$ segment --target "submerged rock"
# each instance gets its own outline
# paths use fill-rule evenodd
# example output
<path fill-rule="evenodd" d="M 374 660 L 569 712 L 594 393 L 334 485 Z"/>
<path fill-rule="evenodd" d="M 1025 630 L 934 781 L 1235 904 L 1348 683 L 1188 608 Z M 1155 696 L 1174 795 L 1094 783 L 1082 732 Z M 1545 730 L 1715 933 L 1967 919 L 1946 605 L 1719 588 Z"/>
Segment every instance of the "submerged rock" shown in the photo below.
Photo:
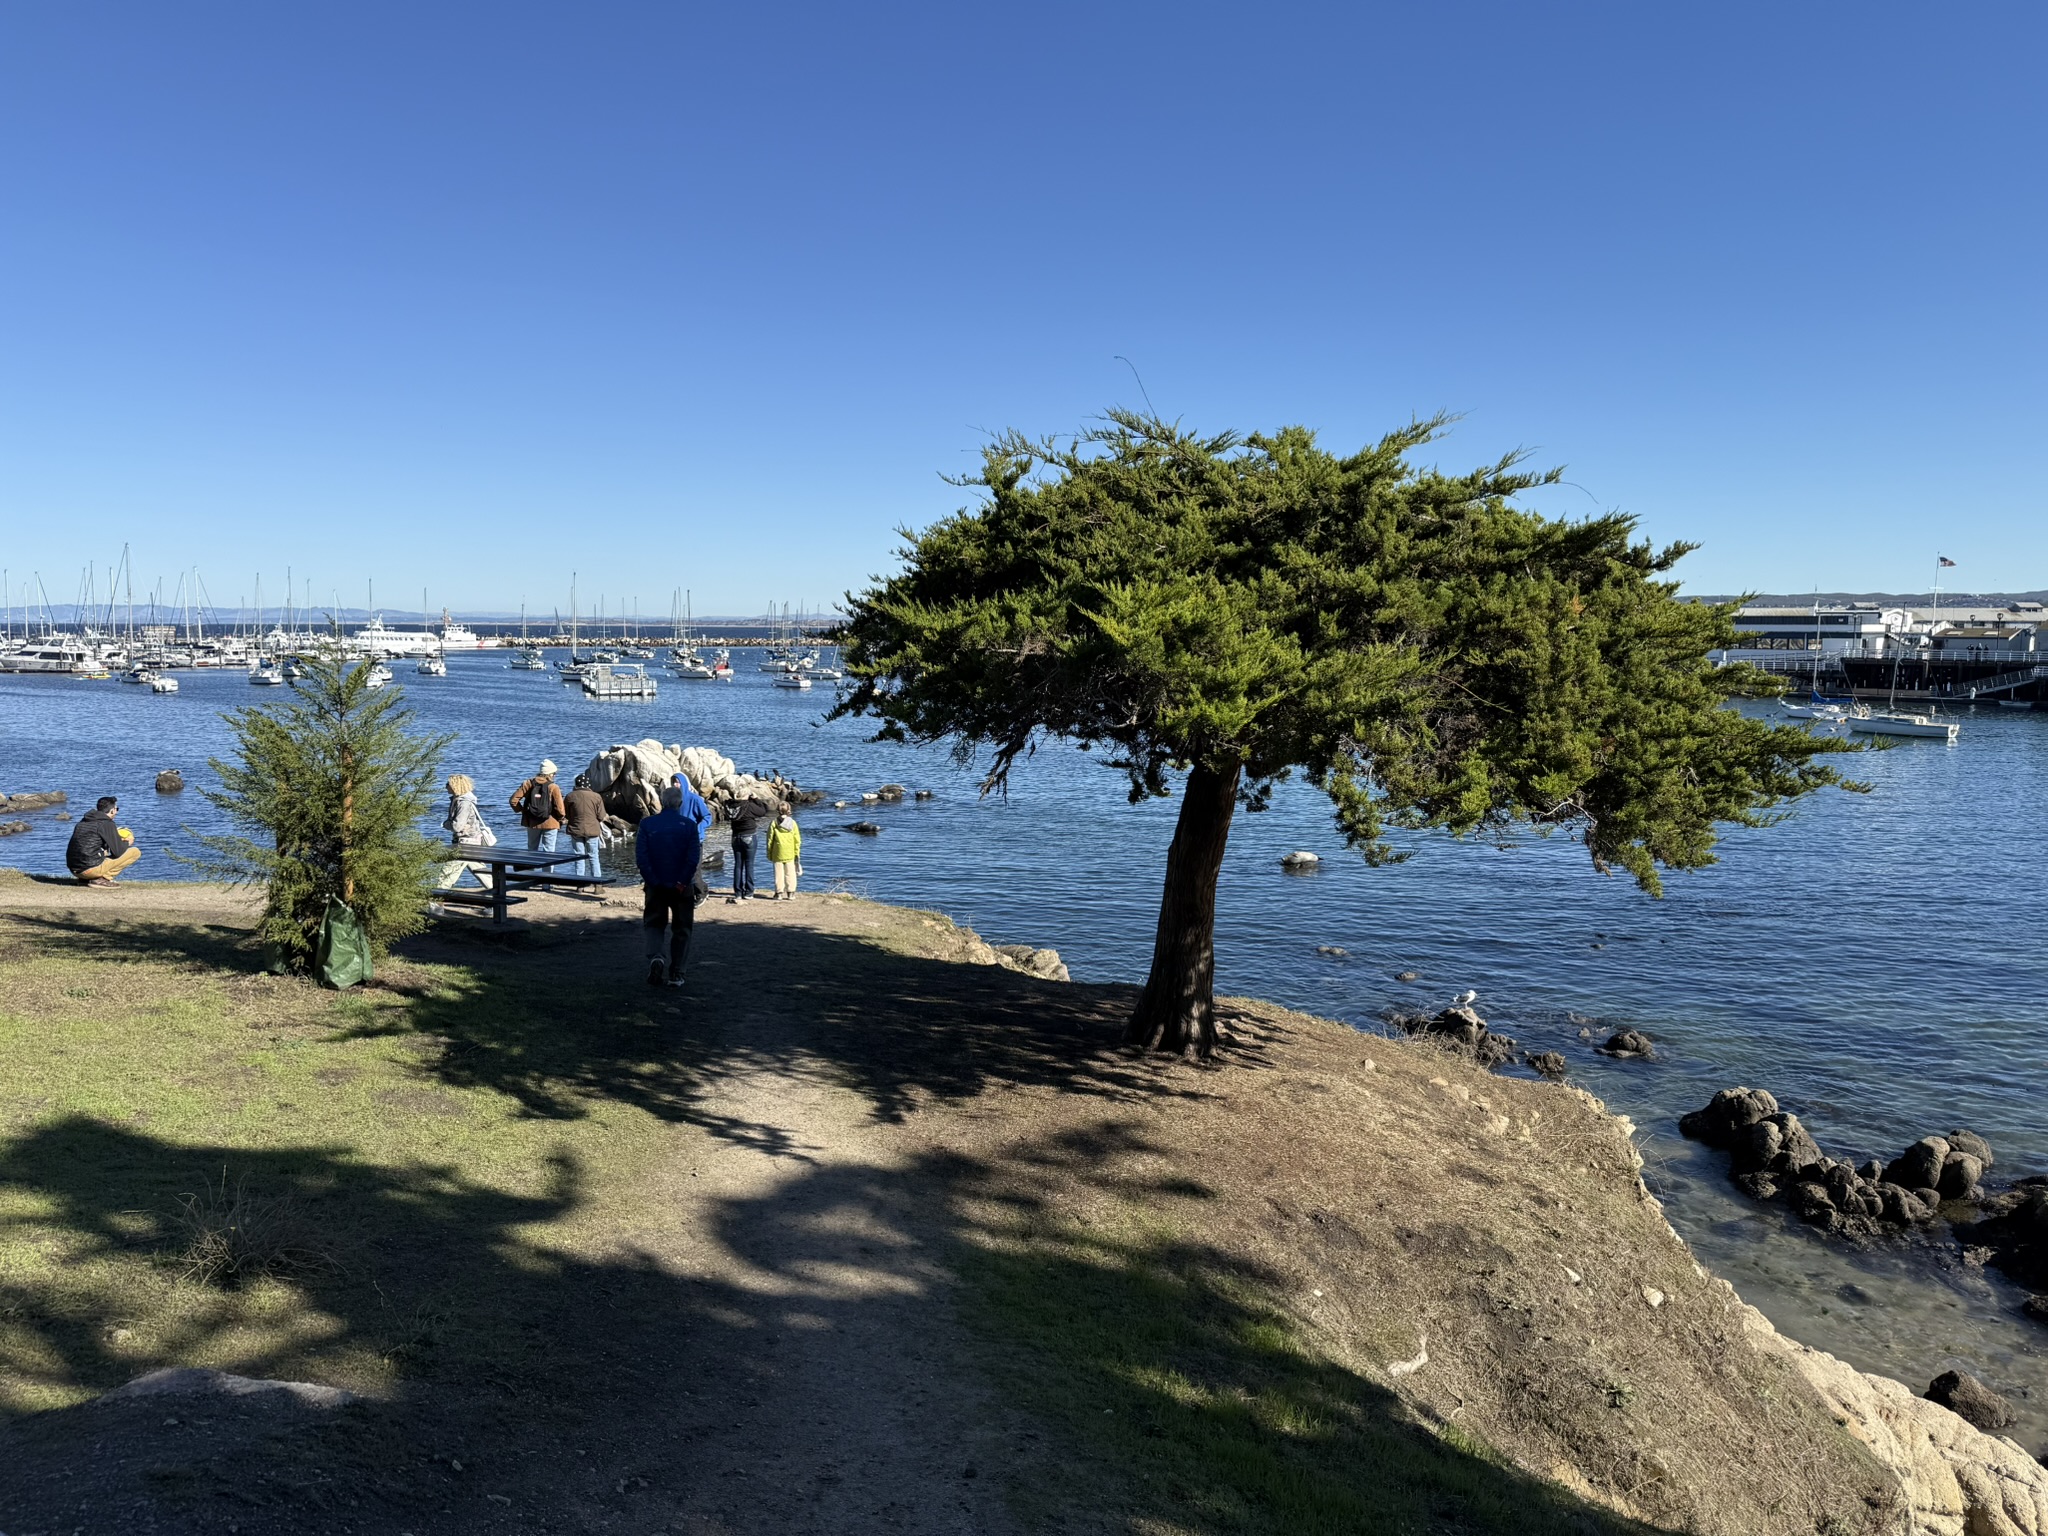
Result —
<path fill-rule="evenodd" d="M 15 835 L 25 833 L 31 830 L 31 825 L 26 820 L 0 821 L 0 836 Z"/>
<path fill-rule="evenodd" d="M 1639 1031 L 1625 1030 L 1612 1034 L 1607 1041 L 1596 1049 L 1599 1053 L 1621 1059 L 1637 1058 L 1650 1059 L 1655 1055 L 1651 1040 Z"/>
<path fill-rule="evenodd" d="M 1340 946 L 1330 945 L 1318 945 L 1315 952 L 1328 958 L 1341 959 L 1348 958 L 1348 950 Z"/>
<path fill-rule="evenodd" d="M 1396 972 L 1393 979 L 1405 983 L 1411 983 L 1420 980 L 1420 973 L 1411 970 Z"/>
<path fill-rule="evenodd" d="M 1316 869 L 1321 862 L 1319 855 L 1307 850 L 1296 850 L 1283 856 L 1280 861 L 1283 868 L 1290 871 L 1303 872 Z"/>
<path fill-rule="evenodd" d="M 18 813 L 67 803 L 67 793 L 63 791 L 27 792 L 10 795 L 0 794 L 0 812 Z"/>
<path fill-rule="evenodd" d="M 1532 1069 L 1547 1078 L 1561 1078 L 1566 1074 L 1568 1066 L 1566 1058 L 1560 1053 L 1554 1051 L 1538 1052 L 1528 1058 L 1528 1063 Z"/>
<path fill-rule="evenodd" d="M 167 769 L 157 774 L 153 783 L 157 793 L 178 793 L 184 791 L 185 785 L 181 772 L 176 769 Z"/>
<path fill-rule="evenodd" d="M 1778 1111 L 1777 1100 L 1767 1091 L 1738 1087 L 1719 1091 L 1705 1107 L 1682 1116 L 1679 1123 L 1682 1135 L 1724 1150 L 1731 1147 L 1737 1134 Z"/>

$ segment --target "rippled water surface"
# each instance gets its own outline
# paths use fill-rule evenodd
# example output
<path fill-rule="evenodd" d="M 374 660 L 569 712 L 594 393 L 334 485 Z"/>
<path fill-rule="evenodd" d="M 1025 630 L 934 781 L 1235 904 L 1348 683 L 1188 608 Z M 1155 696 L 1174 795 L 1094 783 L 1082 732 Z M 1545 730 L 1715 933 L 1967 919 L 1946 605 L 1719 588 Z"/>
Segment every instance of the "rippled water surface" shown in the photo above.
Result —
<path fill-rule="evenodd" d="M 2047 1170 L 2048 897 L 2039 870 L 2048 839 L 2048 714 L 1984 708 L 1966 716 L 1959 746 L 1911 741 L 1853 764 L 1874 793 L 1817 796 L 1774 829 L 1731 832 L 1713 869 L 1669 878 L 1662 902 L 1592 872 L 1580 850 L 1561 839 L 1510 851 L 1420 836 L 1409 864 L 1371 871 L 1341 849 L 1320 796 L 1296 784 L 1235 827 L 1219 900 L 1219 986 L 1371 1026 L 1387 1006 L 1439 1004 L 1468 986 L 1495 1027 L 1570 1057 L 1574 1078 L 1638 1122 L 1653 1185 L 1699 1254 L 1790 1335 L 1919 1386 L 1950 1363 L 1969 1366 L 2021 1402 L 2025 1443 L 2048 1444 L 2048 1331 L 2015 1314 L 2016 1294 L 1995 1277 L 1883 1256 L 1853 1256 L 1732 1192 L 1721 1159 L 1677 1138 L 1675 1117 L 1731 1083 L 1769 1087 L 1837 1155 L 1889 1157 L 1918 1135 L 1967 1125 L 1992 1139 L 2002 1173 Z M 393 663 L 424 726 L 456 735 L 447 766 L 470 773 L 501 836 L 515 821 L 503 801 L 544 755 L 571 771 L 604 745 L 647 738 L 707 746 L 843 797 L 891 780 L 939 791 L 935 801 L 864 809 L 885 831 L 871 840 L 838 830 L 854 814 L 817 806 L 806 815 L 806 881 L 843 880 L 882 900 L 940 908 L 995 940 L 1054 946 L 1080 979 L 1143 979 L 1174 806 L 1126 804 L 1120 776 L 1057 744 L 1018 766 L 1009 798 L 984 800 L 944 752 L 869 744 L 858 722 L 821 723 L 830 694 L 775 691 L 743 651 L 733 685 L 665 679 L 652 703 L 595 703 L 545 673 L 510 671 L 498 652 L 451 657 L 447 679 L 424 679 Z M 236 673 L 183 673 L 176 697 L 116 683 L 0 675 L 0 790 L 65 788 L 77 806 L 112 791 L 148 854 L 137 876 L 178 877 L 161 851 L 221 822 L 202 796 L 206 758 L 228 749 L 219 710 L 268 700 Z M 60 871 L 64 828 L 38 815 L 34 832 L 0 843 L 6 864 Z M 1588 1022 L 1598 1037 L 1627 1025 L 1654 1035 L 1659 1062 L 1607 1062 L 1578 1033 Z M 1299 847 L 1324 855 L 1318 874 L 1283 875 L 1279 855 Z M 175 765 L 194 787 L 176 798 L 151 793 L 154 772 Z"/>

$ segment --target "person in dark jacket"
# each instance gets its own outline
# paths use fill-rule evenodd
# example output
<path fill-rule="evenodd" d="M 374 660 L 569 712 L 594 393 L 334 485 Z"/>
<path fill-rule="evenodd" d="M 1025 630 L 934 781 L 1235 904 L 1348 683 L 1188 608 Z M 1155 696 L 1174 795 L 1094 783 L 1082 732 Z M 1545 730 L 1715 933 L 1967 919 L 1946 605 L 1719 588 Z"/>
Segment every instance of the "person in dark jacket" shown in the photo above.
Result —
<path fill-rule="evenodd" d="M 757 833 L 760 827 L 775 816 L 774 810 L 755 801 L 742 800 L 735 803 L 728 813 L 731 831 L 734 864 L 732 894 L 728 899 L 728 904 L 751 898 L 755 892 L 754 869 Z"/>
<path fill-rule="evenodd" d="M 684 964 L 694 924 L 694 883 L 703 848 L 701 825 L 684 811 L 685 789 L 672 784 L 662 794 L 663 810 L 640 821 L 636 841 L 636 859 L 643 881 L 643 920 L 649 985 L 679 987 L 684 984 Z"/>
<path fill-rule="evenodd" d="M 572 791 L 565 798 L 564 823 L 574 849 L 581 857 L 580 862 L 570 867 L 571 874 L 597 879 L 603 876 L 601 851 L 606 810 L 602 797 L 591 788 L 588 774 L 577 774 Z"/>
<path fill-rule="evenodd" d="M 117 797 L 105 796 L 98 800 L 94 811 L 87 813 L 76 825 L 66 850 L 67 869 L 87 888 L 104 888 L 141 857 L 141 850 L 134 845 L 132 835 L 116 825 Z"/>

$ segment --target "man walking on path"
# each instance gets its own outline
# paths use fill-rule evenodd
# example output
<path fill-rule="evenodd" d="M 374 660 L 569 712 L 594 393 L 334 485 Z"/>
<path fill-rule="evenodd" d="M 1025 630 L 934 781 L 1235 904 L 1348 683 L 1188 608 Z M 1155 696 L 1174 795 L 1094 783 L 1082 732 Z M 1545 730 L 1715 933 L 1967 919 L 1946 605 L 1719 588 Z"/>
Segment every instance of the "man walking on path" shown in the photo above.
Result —
<path fill-rule="evenodd" d="M 563 795 L 555 781 L 558 766 L 550 759 L 544 759 L 537 774 L 522 783 L 510 798 L 509 805 L 519 813 L 527 834 L 529 850 L 553 853 L 557 847 L 557 833 L 567 813 Z"/>
<path fill-rule="evenodd" d="M 750 899 L 755 892 L 754 869 L 757 832 L 762 823 L 770 819 L 772 812 L 756 801 L 742 800 L 735 803 L 728 812 L 731 828 L 734 866 L 732 892 L 728 903 Z"/>
<path fill-rule="evenodd" d="M 132 834 L 116 826 L 117 797 L 106 796 L 99 799 L 94 810 L 83 816 L 74 829 L 66 850 L 67 869 L 87 888 L 104 888 L 141 857 L 141 851 L 133 843 Z"/>
<path fill-rule="evenodd" d="M 702 826 L 684 811 L 686 788 L 672 784 L 662 794 L 663 810 L 640 821 L 636 841 L 636 859 L 643 881 L 643 918 L 649 985 L 679 987 L 684 984 L 684 965 L 694 922 L 694 896 L 692 888 L 703 849 Z"/>
<path fill-rule="evenodd" d="M 598 880 L 603 876 L 601 851 L 606 810 L 602 797 L 591 788 L 588 774 L 577 774 L 574 787 L 565 800 L 565 822 L 573 848 L 581 857 L 581 861 L 572 867 L 572 874 Z"/>

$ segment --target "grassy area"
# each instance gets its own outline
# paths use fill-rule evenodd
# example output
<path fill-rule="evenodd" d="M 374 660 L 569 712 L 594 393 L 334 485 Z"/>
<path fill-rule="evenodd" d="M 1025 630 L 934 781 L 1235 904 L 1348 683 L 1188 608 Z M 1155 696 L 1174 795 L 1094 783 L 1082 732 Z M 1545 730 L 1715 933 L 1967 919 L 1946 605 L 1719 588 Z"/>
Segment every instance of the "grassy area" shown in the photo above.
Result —
<path fill-rule="evenodd" d="M 1035 1216 L 1011 1220 L 968 1247 L 962 1266 L 971 1316 L 1007 1389 L 1062 1435 L 1074 1468 L 1114 1466 L 1120 1485 L 1095 1494 L 1132 1505 L 1136 1529 L 1316 1536 L 1361 1532 L 1464 1532 L 1569 1536 L 1644 1531 L 1527 1476 L 1455 1426 L 1425 1426 L 1388 1390 L 1317 1354 L 1271 1296 L 1269 1282 L 1197 1239 L 1132 1211 L 1121 1230 Z M 1073 1489 L 1023 1487 L 1017 1494 L 1027 1513 L 1051 1514 Z"/>
<path fill-rule="evenodd" d="M 0 1105 L 0 1409 L 58 1407 L 159 1364 L 200 1364 L 383 1391 L 402 1372 L 514 1370 L 534 1361 L 535 1334 L 504 1319 L 544 1276 L 615 1236 L 614 1208 L 663 1133 L 657 1117 L 559 1085 L 548 1115 L 494 1087 L 465 1085 L 444 1070 L 451 1018 L 486 1007 L 497 1030 L 545 1032 L 560 1000 L 494 990 L 466 966 L 395 962 L 375 989 L 339 995 L 256 972 L 238 929 L 155 921 L 93 934 L 17 917 L 0 928 L 0 1054 L 10 1065 Z"/>

